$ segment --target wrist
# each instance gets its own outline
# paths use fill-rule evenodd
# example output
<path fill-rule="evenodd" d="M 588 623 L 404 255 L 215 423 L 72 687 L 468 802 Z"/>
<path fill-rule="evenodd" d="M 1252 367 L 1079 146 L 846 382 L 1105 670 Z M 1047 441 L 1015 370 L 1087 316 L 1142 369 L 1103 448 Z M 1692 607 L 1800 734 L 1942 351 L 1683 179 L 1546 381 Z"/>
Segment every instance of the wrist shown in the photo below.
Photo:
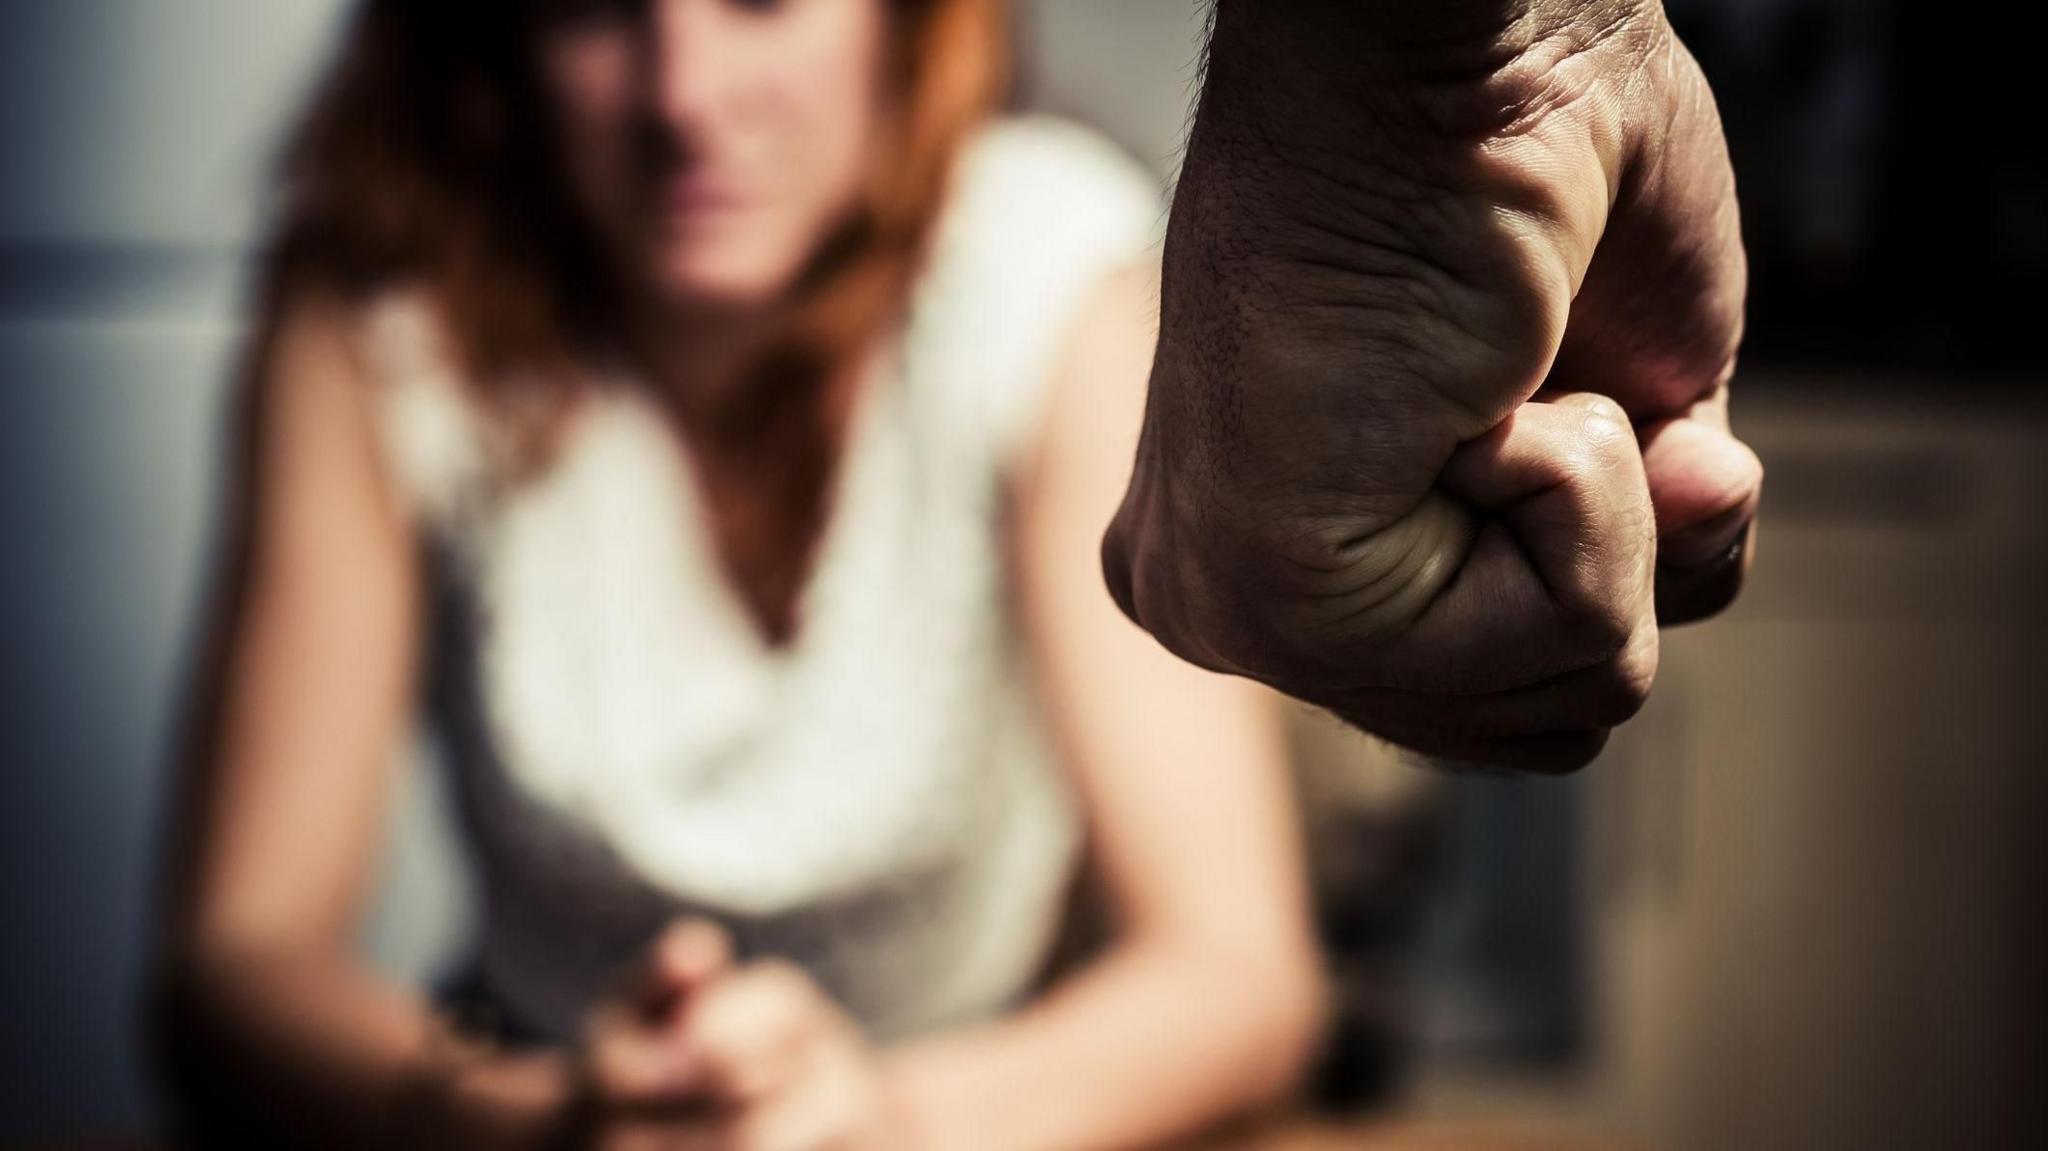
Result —
<path fill-rule="evenodd" d="M 1661 0 L 1216 0 L 1201 118 L 1230 120 L 1246 113 L 1278 141 L 1368 131 L 1367 141 L 1402 147 L 1445 141 L 1481 141 L 1511 132 L 1529 118 L 1591 94 L 1620 92 L 1672 39 Z"/>
<path fill-rule="evenodd" d="M 574 1094 L 564 1059 L 552 1053 L 507 1053 L 440 1032 L 431 1040 L 414 1074 L 407 1125 L 417 1145 L 483 1151 L 552 1151 L 563 1146 L 571 1124 Z"/>
<path fill-rule="evenodd" d="M 1002 1129 L 1000 1109 L 985 1092 L 985 1079 L 973 1069 L 981 1065 L 986 1035 L 974 1033 L 932 1038 L 883 1052 L 880 1065 L 884 1096 L 898 1137 L 891 1145 L 914 1151 L 952 1151 L 956 1148 L 1001 1145 L 992 1132 Z"/>
<path fill-rule="evenodd" d="M 905 1059 L 902 1052 L 884 1053 L 880 1067 L 882 1105 L 886 1114 L 885 1128 L 890 1132 L 892 1144 L 908 1151 L 935 1151 L 946 1146 L 944 1108 L 935 1101 L 918 1071 L 916 1058 Z"/>
<path fill-rule="evenodd" d="M 1251 34 L 1279 43 L 1291 38 L 1326 49 L 1333 57 L 1385 50 L 1390 61 L 1419 60 L 1440 63 L 1455 59 L 1478 61 L 1511 57 L 1548 39 L 1601 39 L 1632 24 L 1664 20 L 1664 0 L 1214 0 L 1215 30 L 1219 40 Z"/>

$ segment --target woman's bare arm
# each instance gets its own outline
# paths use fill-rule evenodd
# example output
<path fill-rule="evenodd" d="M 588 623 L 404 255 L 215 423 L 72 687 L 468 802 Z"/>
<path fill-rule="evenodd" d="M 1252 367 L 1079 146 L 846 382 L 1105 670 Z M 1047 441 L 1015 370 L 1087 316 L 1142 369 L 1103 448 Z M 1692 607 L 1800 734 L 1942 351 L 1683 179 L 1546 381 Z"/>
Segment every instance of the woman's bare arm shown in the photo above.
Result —
<path fill-rule="evenodd" d="M 1028 1010 L 991 1026 L 925 1041 L 893 1055 L 894 1072 L 937 1147 L 1130 1147 L 1174 1137 L 1278 1097 L 1294 1084 L 1319 1034 L 1322 997 L 1282 730 L 1275 699 L 1256 685 L 1198 670 L 1174 658 L 1121 615 L 1099 578 L 1098 542 L 1129 476 L 1151 355 L 1154 269 L 1117 275 L 1090 301 L 1057 378 L 1041 441 L 1020 482 L 1016 534 L 1018 579 L 1045 694 L 1090 825 L 1094 853 L 1119 914 L 1119 935 L 1109 951 Z"/>
<path fill-rule="evenodd" d="M 237 517 L 196 744 L 187 771 L 160 984 L 160 1045 L 181 1099 L 201 1128 L 260 1126 L 267 1137 L 346 1146 L 403 1146 L 422 1140 L 496 1146 L 484 1117 L 503 1115 L 506 1135 L 548 1106 L 557 1074 L 538 1066 L 495 1073 L 472 1108 L 429 1094 L 439 1062 L 430 1013 L 417 997 L 372 975 L 355 957 L 355 932 L 392 784 L 396 746 L 410 716 L 419 607 L 413 543 L 375 447 L 371 391 L 355 355 L 346 307 L 304 299 L 283 311 L 257 355 L 245 423 Z M 437 1102 L 449 1122 L 477 1119 L 474 1130 L 420 1131 L 422 1107 Z"/>

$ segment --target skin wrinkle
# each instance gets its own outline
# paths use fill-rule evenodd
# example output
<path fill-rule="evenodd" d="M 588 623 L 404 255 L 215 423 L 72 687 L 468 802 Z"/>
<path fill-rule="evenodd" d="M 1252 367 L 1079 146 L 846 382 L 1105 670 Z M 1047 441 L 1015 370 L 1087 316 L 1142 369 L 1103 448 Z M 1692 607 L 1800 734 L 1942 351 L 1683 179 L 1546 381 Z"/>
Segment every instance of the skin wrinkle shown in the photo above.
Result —
<path fill-rule="evenodd" d="M 1284 290 L 1297 296 L 1297 303 L 1320 303 L 1349 312 L 1361 304 L 1379 301 L 1358 299 L 1364 283 L 1383 283 L 1406 298 L 1458 327 L 1461 336 L 1503 356 L 1510 352 L 1466 321 L 1449 297 L 1455 291 L 1466 306 L 1483 301 L 1488 294 L 1471 272 L 1458 267 L 1430 262 L 1423 254 L 1419 242 L 1400 243 L 1405 238 L 1395 228 L 1370 239 L 1347 235 L 1325 225 L 1320 229 L 1327 238 L 1362 249 L 1361 258 L 1348 262 L 1327 254 L 1325 249 L 1313 246 L 1285 258 L 1293 269 L 1320 269 L 1334 274 L 1348 291 L 1330 291 L 1327 300 L 1300 299 L 1301 284 L 1284 285 Z M 1375 256 L 1392 266 L 1359 282 L 1362 272 L 1376 263 Z"/>
<path fill-rule="evenodd" d="M 1299 270 L 1317 274 L 1305 278 L 1330 280 L 1329 299 L 1295 299 L 1293 317 L 1304 322 L 1294 335 L 1326 341 L 1329 345 L 1359 352 L 1381 349 L 1390 354 L 1379 384 L 1408 379 L 1416 387 L 1439 388 L 1441 384 L 1427 368 L 1442 362 L 1448 347 L 1471 351 L 1480 367 L 1466 374 L 1482 374 L 1483 366 L 1529 359 L 1491 335 L 1421 276 L 1351 272 L 1357 299 L 1336 299 L 1345 266 L 1334 260 L 1318 258 L 1297 264 Z M 1457 406 L 1469 428 L 1459 438 L 1468 439 L 1496 423 L 1503 412 L 1476 408 L 1464 396 L 1447 392 L 1438 398 Z M 1479 310 L 1487 301 L 1476 295 L 1464 310 Z"/>
<path fill-rule="evenodd" d="M 1372 537 L 1372 558 L 1384 566 L 1375 576 L 1345 589 L 1326 588 L 1320 599 L 1297 588 L 1278 603 L 1258 598 L 1244 600 L 1282 625 L 1267 633 L 1295 637 L 1301 648 L 1241 666 L 1258 672 L 1292 694 L 1301 694 L 1302 690 L 1359 687 L 1343 678 L 1328 649 L 1369 643 L 1403 629 L 1429 610 L 1437 590 L 1451 582 L 1470 554 L 1472 534 L 1465 511 L 1453 500 L 1436 493 L 1393 527 Z M 1355 562 L 1344 570 L 1318 572 L 1327 581 L 1337 576 L 1360 576 L 1371 569 Z M 1303 601 L 1326 610 L 1302 612 Z M 1314 675 L 1302 675 L 1302 667 L 1314 667 Z M 1342 601 L 1332 611 L 1325 606 L 1334 601 Z"/>
<path fill-rule="evenodd" d="M 1720 390 L 1733 375 L 1743 327 L 1740 302 L 1746 277 L 1738 251 L 1732 269 L 1717 252 L 1678 243 L 1687 221 L 1650 216 L 1658 231 L 1641 231 L 1636 248 L 1665 253 L 1665 263 L 1655 278 L 1655 291 L 1632 291 L 1608 300 L 1596 265 L 1587 298 L 1605 304 L 1600 326 L 1581 326 L 1563 349 L 1563 358 L 1581 374 L 1591 365 L 1608 365 L 1605 371 L 1620 371 L 1618 364 L 1643 381 L 1659 381 L 1658 387 L 1635 387 L 1631 418 L 1658 420 Z M 1646 162 L 1638 165 L 1615 210 L 1629 220 L 1639 216 L 1631 209 L 1667 196 L 1665 165 Z M 1681 97 L 1671 103 L 1663 135 L 1675 135 L 1681 119 L 1713 116 L 1705 86 L 1681 86 Z M 1737 231 L 1733 193 L 1716 202 L 1712 224 L 1693 229 L 1714 236 Z M 1645 322 L 1645 318 L 1670 314 L 1672 301 L 1706 301 L 1707 306 L 1690 312 L 1687 328 Z M 1681 44 L 1665 55 L 1665 68 L 1670 68 Z"/>
<path fill-rule="evenodd" d="M 1447 544 L 1472 534 L 1462 520 L 1462 508 L 1438 494 L 1425 502 L 1436 514 L 1422 514 L 1416 521 L 1422 529 L 1406 533 L 1405 547 L 1361 588 L 1354 588 L 1354 595 L 1364 599 L 1343 616 L 1328 622 L 1340 632 L 1347 632 L 1343 625 L 1366 619 L 1370 625 L 1385 626 L 1384 609 L 1396 599 L 1441 582 L 1430 569 L 1448 567 L 1454 575 L 1469 554 L 1469 547 L 1450 548 Z M 1385 591 L 1376 598 L 1364 598 L 1364 593 L 1384 587 Z M 1395 619 L 1406 613 L 1394 612 Z"/>
<path fill-rule="evenodd" d="M 1594 84 L 1592 78 L 1562 86 L 1560 80 L 1587 71 L 1571 65 L 1626 36 L 1646 48 L 1658 42 L 1662 17 L 1657 5 L 1638 0 L 1550 4 L 1521 0 L 1513 3 L 1467 5 L 1462 28 L 1455 4 L 1436 2 L 1433 14 L 1416 15 L 1419 5 L 1370 11 L 1357 4 L 1323 4 L 1317 20 L 1303 15 L 1304 4 L 1289 3 L 1285 20 L 1263 20 L 1267 4 L 1249 3 L 1232 6 L 1232 32 L 1253 52 L 1343 53 L 1324 67 L 1291 69 L 1279 77 L 1268 73 L 1257 97 L 1277 104 L 1281 79 L 1292 87 L 1297 106 L 1310 109 L 1338 100 L 1359 100 L 1398 92 L 1399 100 L 1374 100 L 1386 126 L 1401 126 L 1429 139 L 1464 138 L 1475 140 L 1516 135 Z M 1600 69 L 1599 82 L 1612 88 L 1618 78 L 1611 69 Z M 1406 35 L 1392 25 L 1405 21 L 1412 27 Z M 1503 27 L 1499 10 L 1513 13 Z"/>
<path fill-rule="evenodd" d="M 1538 690 L 1571 664 L 1591 669 L 1561 697 L 1573 754 L 1598 746 L 1598 733 L 1575 729 L 1589 715 L 1604 724 L 1638 706 L 1655 661 L 1656 482 L 1628 419 L 1683 415 L 1639 390 L 1706 349 L 1732 348 L 1739 333 L 1739 280 L 1729 279 L 1732 196 L 1713 183 L 1726 160 L 1704 88 L 1688 73 L 1656 0 L 1387 4 L 1218 0 L 1205 65 L 1208 78 L 1169 232 L 1166 297 L 1146 454 L 1106 551 L 1162 615 L 1136 617 L 1171 645 L 1221 648 L 1229 665 L 1299 695 L 1367 679 L 1431 688 L 1441 709 L 1473 689 Z M 1486 432 L 1530 399 L 1601 390 L 1617 372 L 1634 373 L 1628 411 L 1557 412 L 1523 429 L 1500 460 L 1458 463 Z M 1338 708 L 1360 727 L 1401 729 L 1404 717 Z M 1155 481 L 1204 486 L 1187 514 Z M 1118 552 L 1118 532 L 1146 537 L 1146 553 Z M 1541 700 L 1517 702 L 1518 715 L 1542 715 Z M 1745 483 L 1731 468 L 1721 497 Z"/>
<path fill-rule="evenodd" d="M 1472 694 L 1470 698 L 1506 697 L 1539 690 L 1560 678 L 1605 667 L 1621 656 L 1636 639 L 1632 632 L 1571 630 L 1571 619 L 1554 596 L 1546 601 L 1553 614 L 1546 674 L 1521 682 L 1503 682 Z M 1482 660 L 1456 649 L 1447 649 L 1442 655 L 1445 667 L 1433 670 L 1433 677 L 1482 685 L 1497 680 Z M 1417 696 L 1440 694 L 1439 690 L 1420 686 L 1421 677 L 1404 666 L 1357 686 L 1411 692 Z M 1510 534 L 1505 524 L 1489 524 L 1468 551 L 1468 558 L 1481 552 L 1489 534 L 1500 536 Z M 1419 627 L 1441 618 L 1445 601 L 1437 600 L 1428 605 L 1417 619 Z"/>
<path fill-rule="evenodd" d="M 1393 357 L 1396 362 L 1412 362 L 1430 355 L 1438 347 L 1451 342 L 1438 335 L 1404 335 L 1407 326 L 1417 321 L 1417 309 L 1392 310 L 1379 307 L 1366 289 L 1373 281 L 1389 285 L 1388 300 L 1393 303 L 1427 301 L 1433 306 L 1422 310 L 1453 326 L 1452 334 L 1492 355 L 1500 355 L 1507 350 L 1487 342 L 1470 326 L 1461 327 L 1460 309 L 1451 305 L 1425 275 L 1398 272 L 1378 278 L 1358 281 L 1351 286 L 1355 299 L 1336 306 L 1347 317 L 1362 306 L 1368 319 L 1376 321 L 1379 330 L 1350 338 L 1361 343 L 1375 342 L 1400 349 L 1404 354 Z M 1227 364 L 1227 354 L 1214 350 L 1219 346 L 1236 349 L 1235 329 L 1248 321 L 1241 317 L 1234 322 L 1212 323 L 1198 329 L 1206 334 L 1191 350 L 1205 351 Z M 1276 305 L 1237 292 L 1232 297 L 1235 305 L 1222 308 L 1225 313 L 1264 312 Z M 1467 418 L 1461 421 L 1470 435 L 1490 424 L 1494 414 L 1468 410 Z M 1346 270 L 1347 264 L 1318 257 L 1316 262 L 1324 264 L 1334 276 Z M 1264 283 L 1263 263 L 1252 263 L 1250 279 L 1255 283 Z M 1417 364 L 1408 369 L 1418 381 L 1427 381 L 1430 374 Z M 1170 329 L 1186 322 L 1176 313 L 1168 313 L 1164 320 Z M 1216 256 L 1204 251 L 1211 277 L 1218 273 Z M 1241 431 L 1241 423 L 1234 419 L 1229 426 Z M 1208 213 L 1195 212 L 1198 224 Z M 1363 291 L 1367 298 L 1357 301 L 1355 294 Z M 1233 395 L 1241 409 L 1241 399 L 1233 388 Z M 1270 293 L 1284 297 L 1293 290 Z M 1421 272 L 1417 259 L 1415 272 Z M 1229 248 L 1220 242 L 1215 247 Z"/>
<path fill-rule="evenodd" d="M 1428 310 L 1457 324 L 1462 323 L 1461 309 L 1444 301 L 1440 278 L 1448 279 L 1476 296 L 1480 291 L 1472 276 L 1455 265 L 1425 266 L 1419 253 L 1426 243 L 1420 240 L 1399 243 L 1416 225 L 1412 208 L 1417 203 L 1442 202 L 1443 194 L 1431 195 L 1431 189 L 1395 177 L 1394 188 L 1411 188 L 1408 194 L 1397 192 L 1391 197 L 1394 210 L 1384 213 L 1388 218 L 1405 221 L 1408 230 L 1393 224 L 1381 224 L 1370 217 L 1355 217 L 1378 235 L 1365 238 L 1365 247 L 1352 264 L 1319 254 L 1307 257 L 1282 249 L 1282 257 L 1314 263 L 1328 262 L 1333 272 L 1366 270 L 1380 264 L 1395 265 L 1383 282 L 1403 286 L 1406 292 L 1433 305 Z M 1292 214 L 1298 227 L 1303 221 L 1314 221 L 1324 239 L 1358 244 L 1361 238 L 1341 232 L 1311 205 L 1306 213 L 1298 209 Z M 1320 198 L 1317 187 L 1338 182 L 1335 174 L 1311 170 L 1322 182 L 1291 181 L 1298 194 Z M 1478 334 L 1478 326 L 1465 322 L 1458 333 L 1469 344 L 1476 344 L 1488 352 L 1502 349 Z M 1341 188 L 1333 188 L 1326 203 L 1350 203 L 1356 208 L 1359 198 Z M 1301 170 L 1302 157 L 1290 154 L 1284 161 L 1291 175 Z M 1232 247 L 1226 240 L 1212 238 L 1212 246 L 1218 256 L 1226 255 Z M 1211 213 L 1193 211 L 1197 228 L 1207 223 Z M 1256 281 L 1270 282 L 1255 266 L 1247 270 Z M 1264 152 L 1279 151 L 1268 141 L 1262 140 Z M 1351 286 L 1354 294 L 1369 280 Z M 1477 418 L 1471 422 L 1474 428 L 1485 426 Z M 1184 202 L 1183 210 L 1199 207 Z M 1382 203 L 1377 194 L 1372 203 Z"/>
<path fill-rule="evenodd" d="M 1637 4 L 1619 3 L 1606 6 L 1607 18 L 1588 29 L 1577 21 L 1562 21 L 1520 53 L 1506 69 L 1516 84 L 1532 86 L 1530 94 L 1520 102 L 1511 102 L 1500 111 L 1509 118 L 1490 131 L 1496 138 L 1515 138 L 1528 134 L 1558 109 L 1575 104 L 1604 85 L 1612 89 L 1618 80 L 1609 70 L 1575 66 L 1626 35 L 1634 41 L 1627 56 L 1638 61 L 1638 69 L 1647 66 L 1660 18 Z M 1633 87 L 1633 77 L 1622 77 L 1620 83 Z"/>
<path fill-rule="evenodd" d="M 1368 256 L 1347 268 L 1355 274 L 1357 267 L 1373 265 L 1374 257 L 1405 265 L 1384 276 L 1384 281 L 1414 298 L 1430 302 L 1430 311 L 1458 327 L 1456 334 L 1488 351 L 1501 352 L 1461 318 L 1459 309 L 1444 300 L 1439 278 L 1448 279 L 1469 294 L 1478 295 L 1478 288 L 1470 276 L 1454 266 L 1430 266 L 1419 256 L 1420 243 L 1398 244 L 1404 232 L 1395 226 L 1377 227 L 1377 242 L 1366 240 Z M 1388 215 L 1412 222 L 1417 207 L 1440 205 L 1445 198 L 1444 189 L 1410 184 L 1413 192 L 1392 197 L 1402 210 Z M 1355 243 L 1359 240 L 1323 223 L 1319 215 L 1312 212 L 1306 219 L 1317 221 L 1325 238 Z M 1254 282 L 1276 294 L 1285 292 L 1256 267 L 1246 270 Z M 1291 171 L 1299 171 L 1303 158 L 1297 152 L 1286 159 Z M 1339 204 L 1357 199 L 1336 190 L 1328 203 Z M 1293 260 L 1312 264 L 1322 262 L 1322 256 L 1295 254 Z M 1437 342 L 1427 338 L 1407 342 L 1412 351 Z M 1344 272 L 1348 266 L 1335 260 L 1328 262 L 1332 272 Z M 1476 427 L 1484 425 L 1476 418 L 1470 422 Z M 1267 151 L 1279 151 L 1268 143 Z"/>
<path fill-rule="evenodd" d="M 1394 349 L 1384 357 L 1390 365 L 1409 364 L 1381 379 L 1405 378 L 1426 389 L 1430 383 L 1428 371 L 1422 367 L 1439 336 L 1411 334 L 1407 324 L 1414 322 L 1412 317 L 1391 325 L 1381 324 L 1376 332 L 1356 334 L 1349 342 L 1360 347 L 1377 346 Z M 1380 511 L 1361 524 L 1358 517 L 1350 517 L 1352 526 L 1341 534 L 1347 546 L 1367 537 L 1412 510 L 1426 493 L 1418 493 L 1413 501 L 1393 509 Z M 1484 430 L 1497 416 L 1466 407 L 1464 418 L 1454 421 L 1466 429 L 1458 436 L 1445 435 L 1438 459 L 1447 458 L 1457 439 Z M 1259 375 L 1283 378 L 1291 374 L 1288 369 L 1269 364 Z M 1440 392 L 1438 398 L 1461 404 L 1463 398 Z M 1382 391 L 1363 391 L 1356 393 L 1361 399 L 1380 396 Z M 1359 426 L 1372 428 L 1375 424 L 1361 421 Z M 1424 410 L 1441 406 L 1428 404 Z M 1354 493 L 1349 502 L 1357 504 Z"/>
<path fill-rule="evenodd" d="M 1273 236 L 1264 237 L 1266 247 L 1291 260 L 1315 259 L 1329 243 L 1357 249 L 1362 257 L 1350 269 L 1372 268 L 1377 256 L 1398 267 L 1446 277 L 1471 293 L 1484 290 L 1469 271 L 1454 265 L 1430 265 L 1422 254 L 1429 241 L 1506 224 L 1489 218 L 1497 209 L 1472 195 L 1472 159 L 1460 160 L 1453 169 L 1423 179 L 1439 165 L 1425 157 L 1427 172 L 1408 173 L 1375 161 L 1360 165 L 1356 154 L 1341 154 L 1335 146 L 1283 149 L 1269 144 L 1259 164 L 1238 166 L 1249 173 L 1275 165 L 1288 172 L 1289 202 L 1258 205 L 1268 214 L 1277 214 L 1299 233 L 1290 245 Z M 1399 156 L 1407 152 L 1395 140 L 1361 150 Z M 1374 189 L 1369 201 L 1356 194 L 1361 183 Z M 1318 164 L 1315 159 L 1341 157 L 1349 162 Z M 1451 208 L 1470 201 L 1477 211 Z M 1338 225 L 1340 215 L 1350 227 Z M 1256 182 L 1249 174 L 1242 182 Z"/>
<path fill-rule="evenodd" d="M 1337 497 L 1357 508 L 1362 498 L 1396 502 L 1363 506 L 1376 519 L 1389 520 L 1411 509 L 1416 499 L 1401 492 L 1360 490 L 1351 480 L 1369 480 L 1397 461 L 1379 462 L 1385 452 L 1413 444 L 1428 446 L 1432 456 L 1449 456 L 1456 438 L 1418 388 L 1396 389 L 1347 388 L 1326 404 L 1338 406 L 1341 422 L 1328 433 L 1341 439 L 1321 444 L 1313 455 L 1306 455 L 1295 434 L 1302 416 L 1315 417 L 1319 397 L 1309 394 L 1332 379 L 1332 368 L 1311 350 L 1278 349 L 1262 354 L 1246 377 L 1269 382 L 1266 402 L 1248 429 L 1247 445 L 1258 450 L 1264 466 L 1251 472 L 1236 489 L 1257 505 L 1286 500 L 1294 506 L 1279 508 L 1298 516 L 1315 512 L 1316 504 Z M 1270 382 L 1304 378 L 1314 381 L 1305 387 L 1289 388 L 1296 400 L 1285 404 L 1275 402 L 1284 384 Z M 1424 462 L 1404 465 L 1420 479 L 1425 477 Z M 1412 370 L 1396 364 L 1391 371 L 1405 375 Z"/>

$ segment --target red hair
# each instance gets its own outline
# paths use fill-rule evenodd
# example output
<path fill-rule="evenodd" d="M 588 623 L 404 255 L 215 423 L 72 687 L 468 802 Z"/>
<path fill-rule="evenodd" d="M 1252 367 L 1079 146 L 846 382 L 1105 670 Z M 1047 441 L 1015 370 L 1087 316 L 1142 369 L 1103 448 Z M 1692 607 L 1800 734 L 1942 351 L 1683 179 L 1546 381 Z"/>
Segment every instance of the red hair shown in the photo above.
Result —
<path fill-rule="evenodd" d="M 308 287 L 358 299 L 399 283 L 424 287 L 442 312 L 466 377 L 487 413 L 511 426 L 530 466 L 542 466 L 577 382 L 579 362 L 605 334 L 619 303 L 552 170 L 531 63 L 531 38 L 544 0 L 367 0 L 283 158 L 279 223 L 270 248 L 269 282 L 279 295 Z M 899 320 L 944 199 L 953 158 L 974 127 L 996 104 L 1007 81 L 1004 0 L 887 0 L 893 27 L 887 119 L 861 200 L 817 252 L 797 286 L 791 319 L 703 428 L 692 427 L 725 564 L 776 642 L 793 632 L 795 602 L 822 530 L 851 404 L 855 362 L 877 333 Z M 531 403 L 536 381 L 555 403 Z"/>

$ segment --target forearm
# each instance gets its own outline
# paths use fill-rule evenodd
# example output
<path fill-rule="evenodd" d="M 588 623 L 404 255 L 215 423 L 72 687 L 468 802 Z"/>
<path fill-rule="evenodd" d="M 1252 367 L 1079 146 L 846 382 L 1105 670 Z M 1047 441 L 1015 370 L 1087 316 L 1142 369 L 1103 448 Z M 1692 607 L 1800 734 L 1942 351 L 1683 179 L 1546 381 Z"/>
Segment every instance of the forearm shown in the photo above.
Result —
<path fill-rule="evenodd" d="M 217 949 L 183 955 L 166 970 L 159 991 L 158 1040 L 165 1073 L 196 1132 L 213 1141 L 219 1132 L 312 1146 L 473 1149 L 487 1151 L 541 1146 L 566 1108 L 568 1078 L 558 1058 L 548 1055 L 519 1058 L 462 1054 L 442 1037 L 427 1005 L 413 994 L 381 979 L 344 955 Z"/>
<path fill-rule="evenodd" d="M 1298 51 L 1333 61 L 1348 59 L 1359 65 L 1388 63 L 1409 75 L 1421 75 L 1452 58 L 1449 53 L 1473 53 L 1489 47 L 1503 53 L 1492 58 L 1503 59 L 1544 40 L 1596 28 L 1611 30 L 1621 22 L 1662 12 L 1663 0 L 1215 0 L 1216 29 L 1220 44 L 1248 34 L 1295 39 Z"/>
<path fill-rule="evenodd" d="M 1119 946 L 1021 1014 L 990 1024 L 917 1042 L 891 1055 L 891 1070 L 932 1151 L 1125 1148 L 1158 1145 L 1277 1100 L 1293 1088 L 1319 1036 L 1322 1017 L 1321 982 L 1307 961 L 1277 950 L 1265 953 L 1140 940 Z"/>

